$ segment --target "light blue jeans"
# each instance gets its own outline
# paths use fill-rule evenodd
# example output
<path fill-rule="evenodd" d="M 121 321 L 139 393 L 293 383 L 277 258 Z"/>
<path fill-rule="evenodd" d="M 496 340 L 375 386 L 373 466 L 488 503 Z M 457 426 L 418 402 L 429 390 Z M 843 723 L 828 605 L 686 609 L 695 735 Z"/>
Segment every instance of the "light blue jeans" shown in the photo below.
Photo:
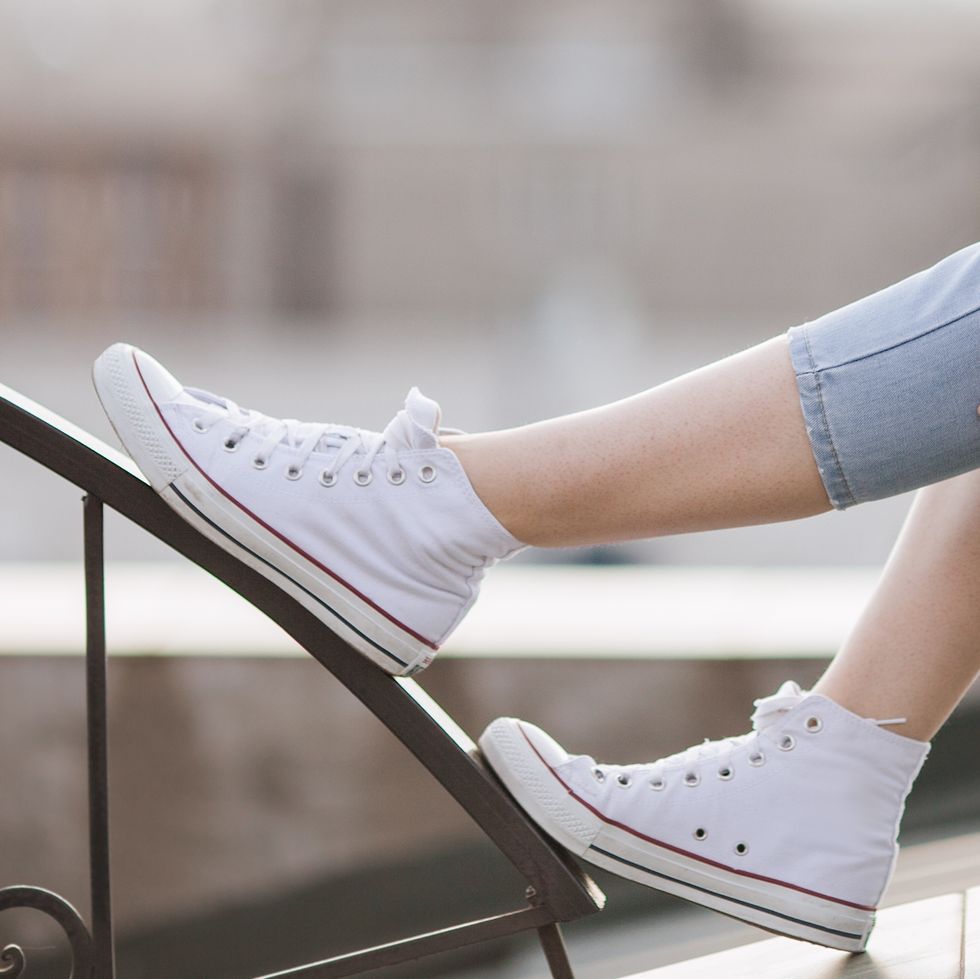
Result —
<path fill-rule="evenodd" d="M 931 268 L 814 321 L 788 330 L 791 352 L 811 446 L 831 504 L 839 509 L 906 491 L 980 467 L 980 243 L 961 250 Z"/>

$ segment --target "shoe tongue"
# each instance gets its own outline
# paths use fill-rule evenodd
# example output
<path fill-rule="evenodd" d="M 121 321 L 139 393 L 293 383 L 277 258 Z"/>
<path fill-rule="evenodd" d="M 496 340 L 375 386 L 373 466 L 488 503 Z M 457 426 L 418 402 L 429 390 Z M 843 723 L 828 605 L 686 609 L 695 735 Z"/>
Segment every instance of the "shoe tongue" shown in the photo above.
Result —
<path fill-rule="evenodd" d="M 775 694 L 754 701 L 755 710 L 751 718 L 754 730 L 762 730 L 779 721 L 785 713 L 797 705 L 807 695 L 795 681 L 785 681 L 780 687 Z"/>
<path fill-rule="evenodd" d="M 439 429 L 441 414 L 440 406 L 433 400 L 423 395 L 417 387 L 412 387 L 406 398 L 405 407 L 407 414 L 417 426 L 434 435 Z"/>
<path fill-rule="evenodd" d="M 413 387 L 406 397 L 404 410 L 400 411 L 386 429 L 384 433 L 385 440 L 397 450 L 430 449 L 438 446 L 438 435 L 441 413 L 439 405 L 433 400 L 422 394 L 417 387 Z"/>
<path fill-rule="evenodd" d="M 786 680 L 782 684 L 772 698 L 787 698 L 795 700 L 801 699 L 806 695 L 797 682 L 790 680 Z"/>

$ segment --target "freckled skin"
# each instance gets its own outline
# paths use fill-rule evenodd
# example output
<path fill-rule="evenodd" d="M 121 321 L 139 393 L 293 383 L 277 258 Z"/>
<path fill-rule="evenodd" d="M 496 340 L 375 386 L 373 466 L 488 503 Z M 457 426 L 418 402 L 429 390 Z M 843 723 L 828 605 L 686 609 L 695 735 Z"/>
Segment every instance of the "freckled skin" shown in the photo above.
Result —
<path fill-rule="evenodd" d="M 831 509 L 808 440 L 786 336 L 782 336 L 642 393 L 605 406 L 503 432 L 445 437 L 442 443 L 457 452 L 478 494 L 512 534 L 528 543 L 543 547 L 593 544 L 795 519 Z"/>

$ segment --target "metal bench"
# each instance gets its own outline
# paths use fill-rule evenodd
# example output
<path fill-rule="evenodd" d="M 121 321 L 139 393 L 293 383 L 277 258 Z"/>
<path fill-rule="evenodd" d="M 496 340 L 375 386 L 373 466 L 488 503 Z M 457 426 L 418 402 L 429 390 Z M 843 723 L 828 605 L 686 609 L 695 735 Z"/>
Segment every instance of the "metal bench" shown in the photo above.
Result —
<path fill-rule="evenodd" d="M 325 979 L 352 975 L 532 929 L 537 932 L 554 979 L 574 977 L 558 925 L 599 911 L 605 899 L 600 890 L 560 849 L 544 838 L 485 767 L 472 740 L 413 680 L 391 678 L 354 652 L 307 611 L 268 581 L 186 525 L 153 491 L 128 457 L 12 390 L 0 385 L 0 440 L 84 490 L 83 513 L 87 631 L 86 642 L 91 916 L 90 928 L 67 900 L 41 887 L 17 885 L 0 889 L 0 909 L 31 908 L 45 913 L 64 929 L 73 953 L 72 979 L 115 979 L 109 847 L 109 833 L 103 518 L 105 505 L 118 512 L 230 586 L 282 627 L 293 639 L 341 682 L 410 750 L 528 881 L 522 903 L 513 911 L 286 969 L 274 976 Z M 0 974 L 11 979 L 23 974 L 26 964 L 24 952 L 14 943 L 0 949 Z"/>

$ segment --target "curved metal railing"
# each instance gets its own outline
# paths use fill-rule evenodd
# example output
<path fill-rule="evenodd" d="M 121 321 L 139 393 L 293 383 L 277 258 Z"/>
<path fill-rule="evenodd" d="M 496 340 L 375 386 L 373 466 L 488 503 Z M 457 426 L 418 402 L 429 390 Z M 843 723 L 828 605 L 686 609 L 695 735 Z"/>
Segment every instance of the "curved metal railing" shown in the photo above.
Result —
<path fill-rule="evenodd" d="M 39 887 L 15 886 L 0 889 L 0 912 L 14 907 L 39 909 L 61 925 L 68 938 L 73 958 L 71 979 L 115 979 L 109 864 L 108 778 L 104 610 L 103 505 L 117 511 L 228 585 L 277 623 L 360 700 L 427 768 L 522 874 L 528 883 L 524 904 L 515 911 L 292 968 L 263 979 L 341 977 L 528 930 L 537 929 L 554 978 L 573 979 L 558 924 L 599 911 L 605 898 L 589 878 L 535 828 L 482 762 L 473 742 L 414 680 L 389 677 L 351 649 L 312 614 L 270 582 L 185 524 L 154 492 L 130 460 L 115 449 L 12 390 L 0 384 L 0 440 L 84 490 L 84 562 L 87 620 L 87 709 L 89 760 L 91 931 L 70 903 Z M 15 979 L 25 971 L 25 955 L 12 943 L 0 951 L 0 978 Z"/>

